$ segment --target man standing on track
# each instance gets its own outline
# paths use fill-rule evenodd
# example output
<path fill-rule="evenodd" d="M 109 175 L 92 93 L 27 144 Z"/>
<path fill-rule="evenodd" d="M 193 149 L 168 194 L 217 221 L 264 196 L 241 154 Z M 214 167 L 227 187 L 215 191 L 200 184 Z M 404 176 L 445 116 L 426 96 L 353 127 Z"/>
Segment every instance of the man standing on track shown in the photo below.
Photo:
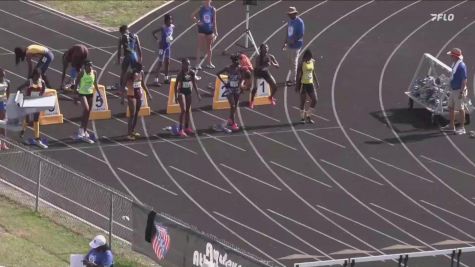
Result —
<path fill-rule="evenodd" d="M 123 48 L 124 56 L 121 66 L 120 84 L 120 88 L 122 99 L 123 104 L 126 92 L 126 74 L 129 69 L 132 70 L 135 68 L 136 64 L 142 62 L 142 51 L 138 35 L 130 32 L 127 25 L 123 25 L 118 29 L 121 35 L 119 39 L 118 47 L 117 60 L 117 64 L 120 64 L 121 54 L 121 48 Z"/>
<path fill-rule="evenodd" d="M 466 132 L 464 125 L 465 123 L 465 99 L 467 96 L 467 67 L 463 61 L 463 57 L 461 49 L 457 48 L 453 48 L 452 50 L 446 53 L 452 58 L 452 75 L 450 83 L 451 90 L 448 103 L 449 114 L 450 120 L 449 124 L 441 128 L 441 131 L 453 132 L 457 134 L 465 134 Z M 459 120 L 460 126 L 457 130 L 455 127 L 455 111 L 459 111 Z"/>
<path fill-rule="evenodd" d="M 288 22 L 286 36 L 283 47 L 283 50 L 287 50 L 288 57 L 289 61 L 290 73 L 290 80 L 286 81 L 286 85 L 290 86 L 294 85 L 296 81 L 297 69 L 297 65 L 300 51 L 303 46 L 303 42 L 304 30 L 305 29 L 303 20 L 298 16 L 298 10 L 294 7 L 289 7 L 288 15 L 290 19 Z"/>
<path fill-rule="evenodd" d="M 66 51 L 63 55 L 62 63 L 63 65 L 61 83 L 60 88 L 61 92 L 63 89 L 66 70 L 69 64 L 71 65 L 70 78 L 72 84 L 70 85 L 74 87 L 77 76 L 81 69 L 84 63 L 88 56 L 88 50 L 86 46 L 81 44 L 76 44 Z"/>
<path fill-rule="evenodd" d="M 162 63 L 164 63 L 164 69 L 165 75 L 164 84 L 169 84 L 169 69 L 171 49 L 171 42 L 173 39 L 173 31 L 175 26 L 172 24 L 173 20 L 172 16 L 169 14 L 165 14 L 164 19 L 164 25 L 157 29 L 152 32 L 153 37 L 158 41 L 158 47 L 159 45 L 158 54 L 158 61 L 156 73 L 155 84 L 160 87 L 160 79 L 159 79 Z M 155 36 L 158 33 L 160 33 L 160 37 Z"/>

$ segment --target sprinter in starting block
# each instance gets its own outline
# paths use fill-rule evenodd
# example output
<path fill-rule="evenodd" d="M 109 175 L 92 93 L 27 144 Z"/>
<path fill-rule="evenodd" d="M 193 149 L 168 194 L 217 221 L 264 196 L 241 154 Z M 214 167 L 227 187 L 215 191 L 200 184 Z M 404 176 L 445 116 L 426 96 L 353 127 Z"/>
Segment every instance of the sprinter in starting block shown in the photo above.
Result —
<path fill-rule="evenodd" d="M 73 90 L 76 83 L 77 76 L 81 69 L 84 63 L 88 56 L 88 50 L 86 46 L 81 44 L 74 45 L 64 53 L 62 59 L 62 63 L 63 67 L 62 72 L 61 82 L 59 90 L 63 91 L 65 76 L 67 67 L 71 64 L 70 77 L 70 82 L 66 85 L 66 89 L 72 88 Z"/>
<path fill-rule="evenodd" d="M 26 88 L 26 92 L 24 95 L 29 98 L 37 98 L 43 96 L 46 88 L 46 83 L 42 80 L 41 73 L 36 69 L 32 72 L 32 77 L 19 87 L 18 86 L 17 91 L 21 91 Z M 40 138 L 39 120 L 40 112 L 36 112 L 32 114 L 33 120 L 34 135 L 34 139 L 30 139 L 29 142 L 26 142 L 27 144 L 36 145 L 41 148 L 48 148 L 47 143 L 46 145 L 45 139 Z M 23 128 L 20 132 L 20 137 L 23 138 L 27 124 L 30 124 L 29 116 L 27 116 L 23 123 Z"/>

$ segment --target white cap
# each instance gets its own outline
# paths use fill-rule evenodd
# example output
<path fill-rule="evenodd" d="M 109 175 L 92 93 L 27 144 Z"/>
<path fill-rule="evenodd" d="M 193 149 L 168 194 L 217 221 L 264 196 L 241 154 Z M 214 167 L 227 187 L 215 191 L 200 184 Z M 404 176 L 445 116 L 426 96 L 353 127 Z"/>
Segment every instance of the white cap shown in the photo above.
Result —
<path fill-rule="evenodd" d="M 97 235 L 89 244 L 90 247 L 94 249 L 104 245 L 107 243 L 106 238 L 102 235 Z"/>

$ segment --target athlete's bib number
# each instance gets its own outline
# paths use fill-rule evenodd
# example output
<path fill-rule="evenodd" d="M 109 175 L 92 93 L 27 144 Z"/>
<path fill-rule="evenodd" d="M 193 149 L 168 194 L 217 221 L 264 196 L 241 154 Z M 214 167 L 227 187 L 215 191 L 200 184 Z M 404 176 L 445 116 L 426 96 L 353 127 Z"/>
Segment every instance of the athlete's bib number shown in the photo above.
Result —
<path fill-rule="evenodd" d="M 42 63 L 46 63 L 47 59 L 44 55 L 41 59 L 41 61 Z"/>
<path fill-rule="evenodd" d="M 211 21 L 211 16 L 209 14 L 205 14 L 203 17 L 203 21 L 206 23 L 210 23 Z"/>
<path fill-rule="evenodd" d="M 235 88 L 237 88 L 239 86 L 239 82 L 237 81 L 230 81 L 230 87 Z"/>
<path fill-rule="evenodd" d="M 191 88 L 191 82 L 189 81 L 186 81 L 182 82 L 182 88 L 187 88 L 185 89 Z"/>
<path fill-rule="evenodd" d="M 270 95 L 270 87 L 268 83 L 263 79 L 258 79 L 257 81 L 258 87 L 258 91 L 257 89 L 256 96 L 258 97 L 262 97 L 266 96 L 266 97 Z"/>
<path fill-rule="evenodd" d="M 307 73 L 307 81 L 313 81 L 313 74 L 314 73 L 311 72 Z"/>

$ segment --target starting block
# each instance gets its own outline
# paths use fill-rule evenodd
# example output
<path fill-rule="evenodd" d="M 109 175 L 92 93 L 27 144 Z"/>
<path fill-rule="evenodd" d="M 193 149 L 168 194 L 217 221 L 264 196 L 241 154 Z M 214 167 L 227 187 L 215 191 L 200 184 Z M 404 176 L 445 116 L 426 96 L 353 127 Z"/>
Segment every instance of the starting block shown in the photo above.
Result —
<path fill-rule="evenodd" d="M 176 113 L 180 113 L 181 111 L 179 104 L 175 102 L 175 91 L 174 89 L 176 81 L 176 78 L 172 78 L 170 81 L 169 92 L 168 98 L 167 107 L 166 113 L 169 114 Z"/>
<path fill-rule="evenodd" d="M 40 125 L 61 124 L 63 123 L 63 116 L 60 111 L 59 103 L 57 95 L 57 91 L 54 89 L 46 89 L 44 95 L 45 96 L 55 96 L 56 100 L 55 105 L 56 106 L 51 109 L 49 109 L 45 111 L 40 112 L 40 114 L 39 121 Z"/>
<path fill-rule="evenodd" d="M 111 117 L 111 110 L 109 110 L 106 92 L 105 87 L 102 85 L 98 85 L 99 95 L 98 93 L 94 88 L 92 107 L 89 120 L 93 120 L 110 119 Z"/>
<path fill-rule="evenodd" d="M 148 103 L 148 99 L 145 91 L 142 87 L 141 89 L 142 95 L 141 101 L 142 99 L 141 107 L 139 112 L 139 116 L 150 116 L 151 112 L 151 110 Z M 126 116 L 129 117 L 130 117 L 130 113 L 128 107 L 126 109 Z"/>
<path fill-rule="evenodd" d="M 259 78 L 257 80 L 257 84 L 255 85 L 257 88 L 256 94 L 254 100 L 254 105 L 266 105 L 271 104 L 271 100 L 269 98 L 271 94 L 270 87 L 270 86 L 265 79 Z M 251 93 L 249 96 L 249 101 L 251 101 Z"/>
<path fill-rule="evenodd" d="M 215 88 L 212 106 L 213 109 L 229 109 L 230 107 L 227 97 L 223 95 L 225 91 L 225 86 L 221 81 L 219 78 L 216 78 L 215 84 Z M 227 76 L 221 74 L 221 78 L 225 81 L 227 81 Z"/>

